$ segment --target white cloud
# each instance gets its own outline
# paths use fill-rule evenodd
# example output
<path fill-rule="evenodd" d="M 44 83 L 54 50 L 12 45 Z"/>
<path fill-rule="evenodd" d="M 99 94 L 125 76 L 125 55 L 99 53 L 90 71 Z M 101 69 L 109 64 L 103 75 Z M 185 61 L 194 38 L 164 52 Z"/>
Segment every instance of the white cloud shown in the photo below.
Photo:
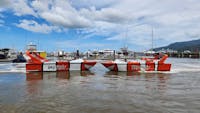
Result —
<path fill-rule="evenodd" d="M 10 6 L 10 8 L 14 10 L 15 14 L 15 15 L 19 16 L 24 15 L 31 15 L 36 16 L 36 14 L 32 8 L 28 5 L 28 0 L 16 0 L 12 1 L 12 2 Z"/>
<path fill-rule="evenodd" d="M 142 0 L 126 0 L 121 2 L 121 4 L 118 4 L 114 7 L 123 11 L 130 12 L 129 14 L 133 17 L 139 19 L 134 21 L 134 22 L 138 23 L 142 23 L 149 26 L 149 31 L 144 32 L 137 34 L 137 30 L 141 31 L 146 28 L 142 26 L 140 27 L 143 29 L 138 29 L 137 26 L 134 30 L 134 26 L 128 30 L 129 37 L 137 37 L 134 39 L 126 39 L 128 40 L 134 44 L 144 44 L 151 41 L 151 26 L 153 26 L 155 30 L 155 41 L 156 45 L 157 46 L 161 46 L 164 44 L 168 44 L 172 42 L 196 39 L 200 38 L 199 36 L 200 23 L 198 22 L 200 19 L 200 15 L 198 12 L 200 9 L 200 3 L 196 0 L 181 0 L 183 1 L 175 0 L 161 1 L 151 0 L 143 2 L 140 1 Z M 121 34 L 119 31 L 119 33 L 112 37 L 108 38 L 108 40 L 119 40 L 123 39 Z M 134 5 L 132 4 L 138 4 L 133 7 L 130 7 Z M 159 39 L 159 42 L 157 41 L 156 40 Z M 132 14 L 131 12 L 132 9 Z M 190 34 L 192 35 L 187 35 Z"/>
<path fill-rule="evenodd" d="M 179 41 L 195 39 L 200 38 L 199 32 L 200 26 L 199 19 L 200 21 L 200 4 L 199 0 L 144 0 L 36 0 L 32 1 L 24 0 L 14 0 L 14 2 L 6 2 L 6 0 L 0 1 L 0 7 L 2 7 L 6 4 L 10 4 L 12 10 L 13 9 L 14 13 L 19 16 L 24 15 L 32 15 L 37 18 L 46 20 L 49 25 L 43 24 L 44 23 L 39 24 L 35 21 L 23 21 L 17 26 L 25 29 L 36 32 L 41 32 L 48 33 L 52 31 L 56 31 L 57 29 L 68 28 L 77 28 L 78 33 L 85 34 L 83 38 L 87 39 L 91 37 L 100 36 L 108 39 L 106 41 L 121 41 L 123 38 L 126 31 L 128 35 L 127 41 L 128 43 L 142 46 L 142 44 L 149 46 L 151 38 L 151 29 L 153 25 L 155 32 L 155 40 L 160 40 L 156 42 L 158 47 L 163 44 L 168 44 L 175 41 Z M 37 30 L 36 28 L 40 28 L 42 30 Z"/>
<path fill-rule="evenodd" d="M 94 7 L 89 8 L 91 9 L 81 9 L 80 12 L 81 15 L 91 20 L 92 21 L 96 22 L 99 21 L 103 21 L 111 23 L 123 23 L 127 22 L 131 20 L 130 16 L 126 14 L 120 10 L 112 8 L 103 8 L 100 10 L 98 10 Z"/>
<path fill-rule="evenodd" d="M 79 12 L 74 8 L 66 1 L 51 1 L 53 0 L 48 1 L 44 0 L 45 1 L 36 1 L 32 2 L 32 5 L 37 12 L 38 10 L 38 15 L 40 15 L 40 17 L 53 24 L 56 25 L 62 26 L 68 28 L 77 28 L 86 27 L 90 26 L 90 21 L 77 13 Z"/>
<path fill-rule="evenodd" d="M 50 10 L 49 9 L 49 5 L 53 3 L 52 2 L 51 0 L 34 0 L 33 2 L 32 0 L 31 6 L 32 6 L 34 10 L 38 11 L 38 13 L 46 11 Z"/>
<path fill-rule="evenodd" d="M 112 6 L 113 5 L 116 3 L 117 3 L 121 0 L 69 0 L 69 3 L 74 7 L 80 9 L 80 8 L 84 8 L 95 7 L 99 9 Z"/>
<path fill-rule="evenodd" d="M 41 17 L 48 21 L 49 22 L 56 25 L 62 26 L 68 28 L 75 28 L 88 27 L 90 23 L 88 20 L 82 17 L 77 15 L 74 13 L 68 12 L 63 10 L 59 8 L 55 8 L 54 11 L 50 12 L 45 12 L 41 14 Z M 75 17 L 74 19 L 72 18 Z"/>
<path fill-rule="evenodd" d="M 10 0 L 0 0 L 0 12 L 2 12 L 6 10 L 6 8 L 8 8 L 11 2 Z"/>
<path fill-rule="evenodd" d="M 151 46 L 151 38 L 152 40 L 151 35 L 151 26 L 147 25 L 142 25 L 140 26 L 127 26 L 123 28 L 122 32 L 119 32 L 121 33 L 115 35 L 115 36 L 107 38 L 108 41 L 112 41 L 116 40 L 124 42 L 126 44 L 134 45 L 139 46 L 146 48 Z"/>
<path fill-rule="evenodd" d="M 70 2 L 66 1 L 56 1 L 48 0 L 50 1 L 45 0 L 43 1 L 33 1 L 32 4 L 31 4 L 35 11 L 37 11 L 39 16 L 42 18 L 55 25 L 63 26 L 67 28 L 75 28 L 92 27 L 96 26 L 95 23 L 99 21 L 103 21 L 111 23 L 119 23 L 128 21 L 130 18 L 128 15 L 123 12 L 117 9 L 111 8 L 106 8 L 106 7 L 99 9 L 101 10 L 96 9 L 96 8 L 98 4 L 93 1 L 91 5 L 93 5 L 81 8 L 80 4 L 80 3 L 78 5 L 80 9 L 80 10 L 73 6 L 74 3 L 78 3 L 77 1 L 73 1 L 70 5 Z M 114 3 L 113 0 L 108 1 L 110 2 L 102 1 L 102 7 L 109 3 Z M 84 1 L 81 2 L 82 3 L 87 3 L 90 1 L 86 0 Z"/>
<path fill-rule="evenodd" d="M 22 28 L 29 31 L 41 33 L 51 33 L 53 31 L 60 32 L 61 30 L 61 29 L 55 26 L 50 26 L 46 24 L 38 24 L 36 21 L 32 20 L 21 20 L 19 24 L 16 24 L 17 27 Z"/>

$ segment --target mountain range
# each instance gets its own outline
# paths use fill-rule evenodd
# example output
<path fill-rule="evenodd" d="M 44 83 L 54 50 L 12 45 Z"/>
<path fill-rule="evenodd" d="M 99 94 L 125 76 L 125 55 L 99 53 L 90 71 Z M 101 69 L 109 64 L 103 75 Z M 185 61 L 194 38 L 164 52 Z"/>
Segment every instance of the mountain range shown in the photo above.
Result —
<path fill-rule="evenodd" d="M 199 52 L 200 50 L 200 39 L 198 39 L 196 40 L 187 41 L 181 42 L 176 42 L 171 44 L 167 46 L 156 48 L 153 50 L 158 51 L 164 49 L 164 50 L 169 49 L 175 50 L 179 52 L 184 52 L 182 51 L 188 50 L 192 52 Z"/>

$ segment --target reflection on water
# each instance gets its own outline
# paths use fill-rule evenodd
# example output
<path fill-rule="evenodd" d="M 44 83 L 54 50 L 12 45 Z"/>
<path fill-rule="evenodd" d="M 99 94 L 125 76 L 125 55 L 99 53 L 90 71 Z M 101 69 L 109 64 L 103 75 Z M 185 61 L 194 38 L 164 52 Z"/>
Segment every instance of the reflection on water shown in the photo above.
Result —
<path fill-rule="evenodd" d="M 0 105 L 1 113 L 54 113 L 103 113 L 101 112 L 110 113 L 163 113 L 199 113 L 200 109 L 200 74 L 195 72 L 173 73 L 141 73 L 119 72 L 108 72 L 104 74 L 92 73 L 88 71 L 74 71 L 70 72 L 33 72 L 24 74 L 22 73 L 4 73 L 0 74 Z"/>
<path fill-rule="evenodd" d="M 46 78 L 47 79 L 57 78 L 58 79 L 70 79 L 70 75 L 73 74 L 71 75 L 76 75 L 85 77 L 90 76 L 95 76 L 96 74 L 89 71 L 76 71 L 72 72 L 66 71 L 61 71 L 59 72 L 27 72 L 26 75 L 26 80 L 29 81 L 42 80 Z M 135 72 L 118 72 L 111 71 L 107 72 L 104 76 L 103 74 L 104 77 L 115 78 L 127 76 L 127 77 L 130 76 L 133 78 L 137 78 L 140 77 L 138 78 L 142 77 L 139 75 L 143 75 L 143 74 Z M 156 73 L 152 74 L 150 73 L 146 73 L 144 77 L 146 78 L 146 81 L 150 81 L 155 77 L 160 80 L 161 83 L 164 83 L 168 78 L 170 74 Z"/>
<path fill-rule="evenodd" d="M 28 81 L 41 80 L 45 78 L 51 79 L 52 78 L 65 79 L 69 79 L 70 77 L 70 76 L 69 72 L 67 72 L 63 71 L 65 72 L 27 72 L 26 75 L 26 80 Z"/>
<path fill-rule="evenodd" d="M 30 73 L 26 73 L 26 79 L 27 81 L 36 80 L 42 80 L 43 78 L 43 72 L 28 72 Z"/>
<path fill-rule="evenodd" d="M 29 81 L 41 80 L 46 79 L 50 79 L 54 78 L 61 79 L 70 79 L 70 73 L 73 74 L 74 74 L 87 77 L 88 76 L 94 76 L 95 74 L 89 71 L 84 71 L 78 72 L 80 71 L 74 72 L 65 71 L 62 71 L 58 72 L 27 72 L 26 75 L 26 80 Z"/>

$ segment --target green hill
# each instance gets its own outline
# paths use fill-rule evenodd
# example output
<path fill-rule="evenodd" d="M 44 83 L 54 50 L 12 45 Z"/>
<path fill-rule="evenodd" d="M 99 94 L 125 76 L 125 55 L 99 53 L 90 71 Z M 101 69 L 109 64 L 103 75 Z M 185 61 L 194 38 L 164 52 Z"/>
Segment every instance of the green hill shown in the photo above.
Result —
<path fill-rule="evenodd" d="M 186 50 L 188 50 L 192 52 L 196 52 L 200 51 L 200 39 L 196 40 L 188 41 L 180 42 L 176 42 L 164 47 L 155 48 L 154 50 L 157 51 L 164 49 L 166 50 L 167 49 L 178 50 L 176 51 L 182 52 Z"/>

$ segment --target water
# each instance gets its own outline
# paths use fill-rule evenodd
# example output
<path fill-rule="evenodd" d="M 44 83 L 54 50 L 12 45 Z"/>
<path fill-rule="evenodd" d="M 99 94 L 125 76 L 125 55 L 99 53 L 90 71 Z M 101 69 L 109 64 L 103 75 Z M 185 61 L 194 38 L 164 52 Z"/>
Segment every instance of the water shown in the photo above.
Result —
<path fill-rule="evenodd" d="M 100 74 L 95 66 L 93 72 L 47 72 L 25 73 L 25 64 L 0 64 L 0 105 L 1 113 L 103 113 L 175 113 L 199 113 L 200 109 L 200 59 L 170 59 L 166 62 L 172 62 L 173 64 L 171 72 L 163 73 L 135 73 L 113 72 L 107 72 L 102 69 Z"/>

